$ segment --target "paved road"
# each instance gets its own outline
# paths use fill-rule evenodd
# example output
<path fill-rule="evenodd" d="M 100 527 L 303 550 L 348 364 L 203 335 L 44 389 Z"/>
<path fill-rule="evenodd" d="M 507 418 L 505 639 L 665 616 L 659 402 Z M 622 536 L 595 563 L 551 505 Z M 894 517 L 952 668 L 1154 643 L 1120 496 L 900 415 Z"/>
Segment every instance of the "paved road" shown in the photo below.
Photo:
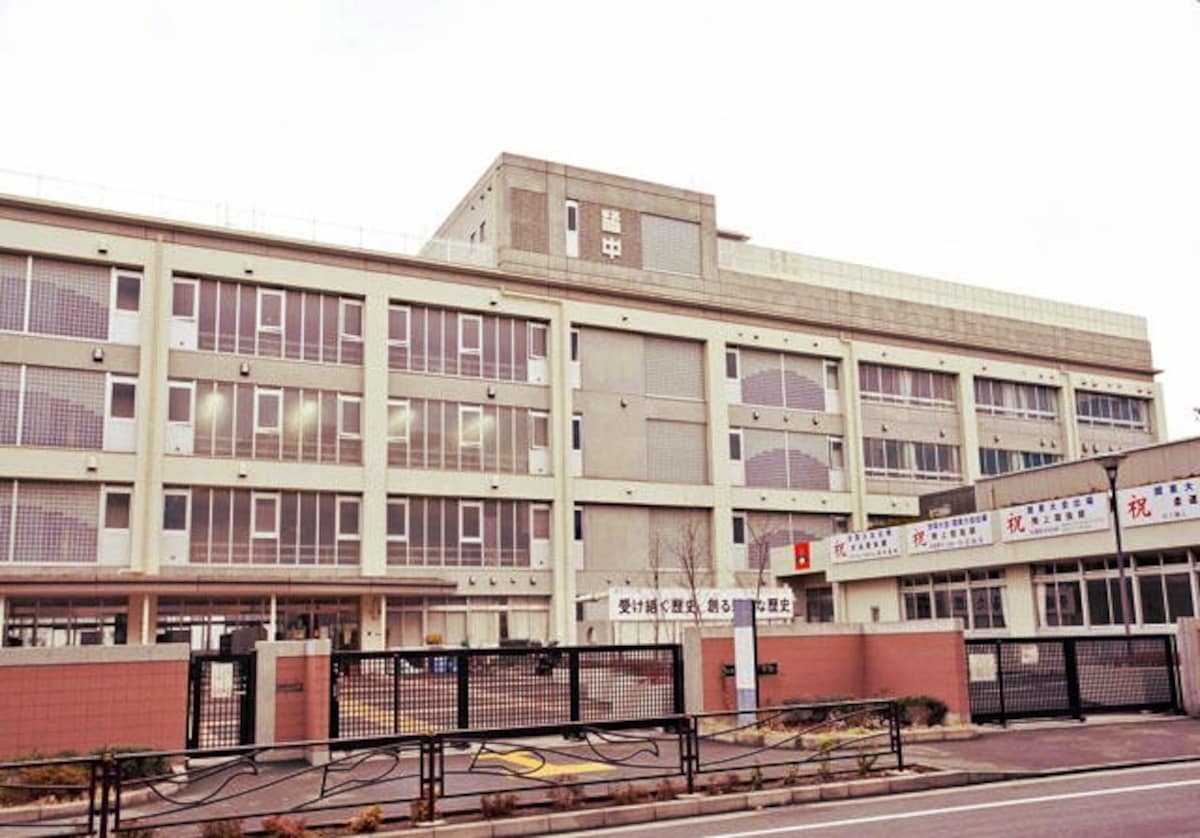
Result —
<path fill-rule="evenodd" d="M 878 798 L 792 806 L 755 813 L 740 813 L 654 823 L 654 838 L 752 838 L 810 834 L 824 838 L 903 838 L 907 836 L 952 836 L 956 838 L 1010 838 L 1014 836 L 1085 836 L 1089 838 L 1139 838 L 1143 836 L 1195 836 L 1200 834 L 1200 762 L 1185 765 L 1121 770 L 1079 776 L 1048 778 Z M 629 836 L 647 831 L 645 825 L 572 833 L 590 838 Z"/>

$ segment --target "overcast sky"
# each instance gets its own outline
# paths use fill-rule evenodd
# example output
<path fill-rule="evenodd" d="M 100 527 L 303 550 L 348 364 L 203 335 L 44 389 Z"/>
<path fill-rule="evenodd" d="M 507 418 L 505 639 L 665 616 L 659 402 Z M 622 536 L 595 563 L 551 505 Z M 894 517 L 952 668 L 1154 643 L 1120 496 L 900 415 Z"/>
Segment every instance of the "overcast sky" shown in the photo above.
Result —
<path fill-rule="evenodd" d="M 748 233 L 759 244 L 1134 313 L 1148 317 L 1156 364 L 1164 371 L 1170 437 L 1199 434 L 1200 378 L 1194 369 L 1200 260 L 1200 3 L 1195 0 L 1011 0 L 756 2 L 317 2 L 0 2 L 0 167 L 428 235 L 499 151 L 506 150 L 714 193 L 720 225 Z"/>

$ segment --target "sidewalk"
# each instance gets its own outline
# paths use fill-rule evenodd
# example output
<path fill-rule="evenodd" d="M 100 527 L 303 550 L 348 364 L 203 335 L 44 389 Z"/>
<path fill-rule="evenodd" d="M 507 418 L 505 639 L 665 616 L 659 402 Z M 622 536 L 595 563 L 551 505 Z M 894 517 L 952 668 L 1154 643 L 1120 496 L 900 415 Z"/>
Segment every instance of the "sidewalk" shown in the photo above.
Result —
<path fill-rule="evenodd" d="M 1084 722 L 1070 721 L 1011 723 L 1007 729 L 989 726 L 979 728 L 981 734 L 975 739 L 906 745 L 903 752 L 906 764 L 978 774 L 998 774 L 1016 777 L 1165 761 L 1200 759 L 1200 721 L 1186 716 L 1095 716 Z"/>

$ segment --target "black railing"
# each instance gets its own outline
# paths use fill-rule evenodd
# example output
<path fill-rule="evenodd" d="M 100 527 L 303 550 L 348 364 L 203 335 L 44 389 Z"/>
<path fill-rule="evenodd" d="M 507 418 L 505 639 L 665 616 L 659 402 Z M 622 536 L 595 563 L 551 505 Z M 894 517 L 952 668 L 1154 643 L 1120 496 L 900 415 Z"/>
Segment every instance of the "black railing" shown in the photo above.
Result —
<path fill-rule="evenodd" d="M 1132 637 L 1063 637 L 967 639 L 968 687 L 972 722 L 1006 722 L 1011 719 L 1064 716 L 1082 720 L 1087 713 L 1142 711 L 1176 712 L 1179 708 L 1174 635 L 1136 635 Z"/>
<path fill-rule="evenodd" d="M 335 652 L 331 657 L 330 738 L 394 735 L 429 731 L 526 726 L 662 716 L 683 713 L 683 676 L 681 648 L 676 645 L 651 645 L 432 650 L 376 652 Z"/>
<path fill-rule="evenodd" d="M 0 819 L 0 836 L 107 835 L 142 829 L 168 834 L 216 821 L 233 820 L 257 828 L 260 820 L 275 816 L 306 822 L 307 827 L 344 826 L 350 816 L 377 805 L 389 825 L 404 826 L 441 816 L 478 814 L 487 797 L 522 797 L 518 808 L 548 811 L 577 808 L 588 802 L 651 795 L 660 800 L 677 792 L 744 790 L 854 776 L 903 767 L 897 706 L 887 701 L 780 707 L 760 710 L 749 720 L 735 713 L 672 714 L 651 718 L 467 730 L 357 739 L 325 740 L 270 746 L 130 754 L 106 754 L 99 757 L 0 764 Z"/>
<path fill-rule="evenodd" d="M 189 665 L 187 746 L 192 749 L 232 747 L 254 742 L 256 687 L 256 659 L 254 653 L 236 654 L 221 653 L 211 654 L 196 653 L 191 657 Z"/>

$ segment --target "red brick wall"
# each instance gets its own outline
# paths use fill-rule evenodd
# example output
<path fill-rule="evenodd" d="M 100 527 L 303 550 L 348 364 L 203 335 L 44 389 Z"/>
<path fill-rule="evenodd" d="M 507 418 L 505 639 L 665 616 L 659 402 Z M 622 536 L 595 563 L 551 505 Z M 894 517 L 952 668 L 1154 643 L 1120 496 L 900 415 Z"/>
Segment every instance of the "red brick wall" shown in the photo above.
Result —
<path fill-rule="evenodd" d="M 326 654 L 307 657 L 279 657 L 276 664 L 275 729 L 275 742 L 280 743 L 328 738 L 329 710 L 329 658 Z M 298 690 L 294 688 L 296 684 L 302 687 Z"/>
<path fill-rule="evenodd" d="M 36 751 L 49 754 L 68 749 L 83 752 L 107 745 L 139 745 L 166 750 L 184 748 L 187 702 L 187 662 L 181 661 L 110 662 L 24 666 L 0 666 L 0 760 Z"/>
<path fill-rule="evenodd" d="M 780 673 L 761 676 L 759 706 L 770 706 L 794 699 L 817 700 L 835 697 L 865 698 L 926 694 L 946 702 L 949 713 L 957 713 L 961 719 L 969 718 L 965 654 L 961 632 L 945 631 L 920 633 L 866 634 L 852 630 L 836 634 L 777 636 L 759 635 L 759 663 L 776 662 Z M 721 665 L 734 663 L 733 638 L 703 638 L 702 643 L 702 697 L 704 711 L 735 710 L 734 678 L 721 676 Z"/>

